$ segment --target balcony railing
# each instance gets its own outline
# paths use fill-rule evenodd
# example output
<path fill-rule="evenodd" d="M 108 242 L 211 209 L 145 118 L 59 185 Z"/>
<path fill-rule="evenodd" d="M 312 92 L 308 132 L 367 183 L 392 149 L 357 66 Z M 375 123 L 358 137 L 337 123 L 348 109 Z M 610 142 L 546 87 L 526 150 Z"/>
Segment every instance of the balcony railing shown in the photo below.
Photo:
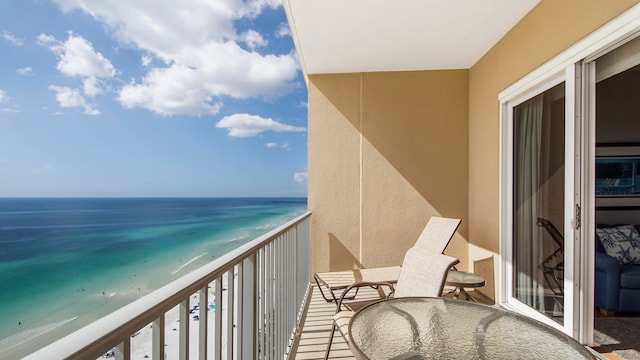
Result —
<path fill-rule="evenodd" d="M 283 359 L 289 351 L 309 289 L 310 269 L 310 214 L 309 212 L 151 293 L 144 297 L 29 355 L 26 359 L 97 359 L 107 354 L 118 359 L 130 359 L 133 342 L 142 329 L 151 333 L 149 344 L 145 344 L 150 359 L 180 358 L 217 359 Z M 179 321 L 167 324 L 167 314 L 171 311 L 179 311 Z M 167 336 L 178 336 L 174 350 L 167 347 Z"/>

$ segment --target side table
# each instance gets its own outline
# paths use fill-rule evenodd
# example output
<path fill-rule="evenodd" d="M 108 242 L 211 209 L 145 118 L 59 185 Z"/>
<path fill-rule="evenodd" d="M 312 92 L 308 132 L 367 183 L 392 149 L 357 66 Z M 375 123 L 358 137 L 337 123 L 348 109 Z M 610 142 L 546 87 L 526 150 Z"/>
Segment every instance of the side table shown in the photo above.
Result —
<path fill-rule="evenodd" d="M 455 270 L 451 270 L 448 274 L 446 280 L 446 285 L 455 287 L 454 294 L 454 298 L 458 300 L 460 293 L 464 294 L 467 300 L 476 301 L 464 288 L 478 288 L 484 286 L 486 282 L 483 276 L 473 273 Z"/>

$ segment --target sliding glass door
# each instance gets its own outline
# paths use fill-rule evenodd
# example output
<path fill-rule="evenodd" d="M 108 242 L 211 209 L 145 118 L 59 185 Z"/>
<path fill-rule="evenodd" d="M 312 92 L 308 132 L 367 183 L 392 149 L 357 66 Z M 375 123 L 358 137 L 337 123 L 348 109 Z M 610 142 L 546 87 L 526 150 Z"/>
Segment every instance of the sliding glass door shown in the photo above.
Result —
<path fill-rule="evenodd" d="M 635 203 L 636 196 L 619 196 L 631 192 L 623 188 L 623 179 L 610 179 L 611 175 L 602 173 L 603 181 L 597 182 L 596 154 L 601 165 L 607 160 L 599 157 L 629 156 L 637 147 L 640 122 L 634 120 L 639 108 L 635 90 L 640 74 L 640 6 L 636 6 L 592 33 L 501 92 L 499 98 L 501 106 L 500 233 L 500 274 L 499 301 L 501 305 L 524 314 L 558 329 L 588 345 L 593 344 L 594 290 L 597 286 L 594 281 L 596 208 L 599 223 L 618 223 L 635 220 L 622 219 L 620 209 Z"/>
<path fill-rule="evenodd" d="M 527 100 L 513 108 L 513 248 L 513 279 L 512 296 L 529 307 L 560 324 L 564 324 L 564 282 L 565 254 L 564 234 L 565 162 L 565 86 L 563 82 Z"/>
<path fill-rule="evenodd" d="M 570 68 L 504 104 L 503 108 L 508 122 L 503 133 L 508 139 L 506 157 L 503 163 L 508 172 L 503 172 L 505 180 L 503 210 L 503 221 L 506 226 L 503 231 L 504 282 L 503 293 L 504 305 L 574 336 L 574 320 L 577 316 L 574 295 L 574 247 L 578 234 L 575 230 L 578 217 L 579 201 L 576 182 L 580 177 L 579 160 L 579 127 L 574 115 L 579 84 L 575 77 L 575 68 Z"/>

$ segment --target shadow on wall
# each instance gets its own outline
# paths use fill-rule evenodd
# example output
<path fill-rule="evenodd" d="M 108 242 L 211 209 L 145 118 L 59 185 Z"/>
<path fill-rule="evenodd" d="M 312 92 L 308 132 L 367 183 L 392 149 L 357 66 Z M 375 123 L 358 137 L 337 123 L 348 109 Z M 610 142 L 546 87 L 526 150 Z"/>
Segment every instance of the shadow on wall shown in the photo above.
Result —
<path fill-rule="evenodd" d="M 468 212 L 468 70 L 448 70 L 444 71 L 422 71 L 316 75 L 311 77 L 312 84 L 324 97 L 366 140 L 422 198 L 427 205 L 443 216 L 457 217 Z M 380 167 L 375 162 L 375 154 L 368 152 L 366 145 L 363 149 L 363 163 L 368 164 L 363 169 L 363 197 L 365 201 L 392 196 L 397 189 L 393 186 L 377 187 L 371 184 L 390 177 L 379 173 Z M 465 218 L 458 231 L 463 238 L 468 238 L 467 222 Z"/>
<path fill-rule="evenodd" d="M 486 303 L 491 305 L 495 305 L 495 288 L 494 265 L 494 256 L 489 257 L 484 259 L 474 260 L 474 267 L 473 272 L 478 274 L 484 277 L 486 282 L 485 286 L 474 290 L 481 295 L 483 299 L 483 303 Z"/>
<path fill-rule="evenodd" d="M 329 240 L 330 256 L 330 269 L 342 269 L 342 270 L 358 268 L 358 269 L 363 268 L 363 264 L 358 261 L 357 257 L 352 254 L 350 250 L 346 248 L 338 238 L 332 233 L 328 233 Z"/>

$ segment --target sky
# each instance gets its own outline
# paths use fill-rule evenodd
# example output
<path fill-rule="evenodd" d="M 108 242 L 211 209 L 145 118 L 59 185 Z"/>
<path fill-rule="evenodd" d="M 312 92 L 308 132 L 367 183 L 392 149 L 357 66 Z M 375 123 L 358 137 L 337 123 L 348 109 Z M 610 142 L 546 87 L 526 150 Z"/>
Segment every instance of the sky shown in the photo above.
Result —
<path fill-rule="evenodd" d="M 307 196 L 307 93 L 281 0 L 15 0 L 0 2 L 0 197 L 134 197 Z"/>

